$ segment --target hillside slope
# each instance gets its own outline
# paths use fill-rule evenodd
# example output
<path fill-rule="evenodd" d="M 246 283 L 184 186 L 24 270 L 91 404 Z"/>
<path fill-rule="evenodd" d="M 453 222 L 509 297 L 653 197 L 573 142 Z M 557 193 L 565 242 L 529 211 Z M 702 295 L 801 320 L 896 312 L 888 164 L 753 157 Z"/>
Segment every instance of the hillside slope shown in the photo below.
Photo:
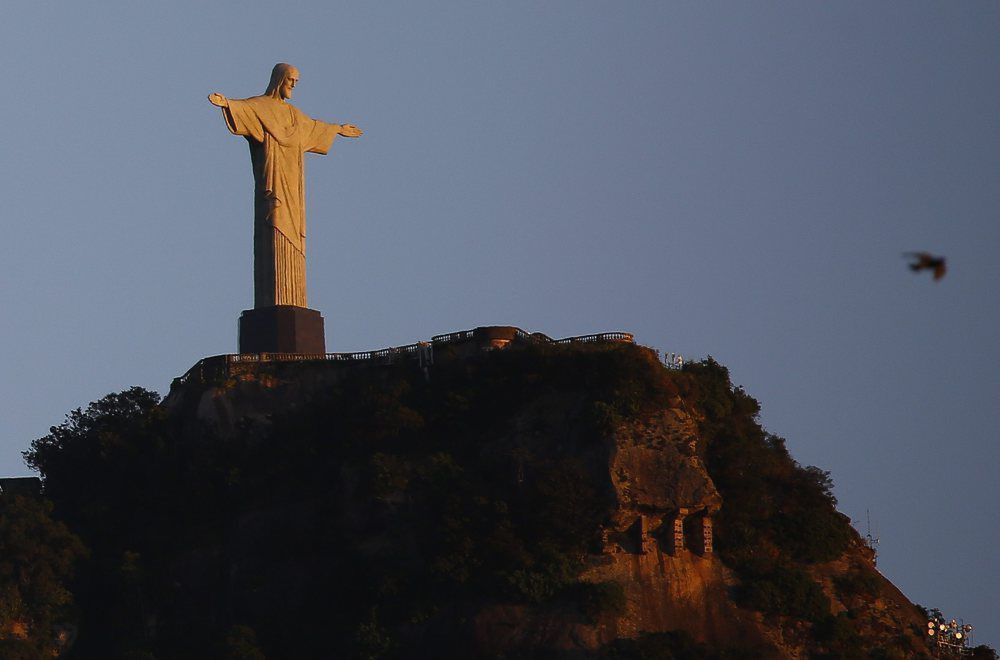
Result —
<path fill-rule="evenodd" d="M 796 465 L 780 440 L 759 428 L 757 402 L 731 384 L 725 369 L 711 360 L 676 370 L 665 368 L 651 350 L 629 345 L 532 345 L 472 353 L 440 349 L 427 369 L 410 360 L 387 365 L 314 362 L 264 363 L 177 383 L 163 404 L 137 388 L 97 402 L 33 444 L 27 460 L 41 470 L 55 513 L 91 549 L 73 585 L 80 633 L 72 652 L 81 657 L 489 657 L 919 657 L 927 654 L 924 614 L 874 569 L 871 554 L 836 508 L 826 473 Z"/>

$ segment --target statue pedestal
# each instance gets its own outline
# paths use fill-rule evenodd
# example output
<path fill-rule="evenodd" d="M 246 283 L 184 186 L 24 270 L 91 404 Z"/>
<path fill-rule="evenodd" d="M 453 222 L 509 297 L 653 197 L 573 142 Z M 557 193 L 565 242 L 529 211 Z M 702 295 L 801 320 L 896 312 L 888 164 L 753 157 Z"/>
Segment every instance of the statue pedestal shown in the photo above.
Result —
<path fill-rule="evenodd" d="M 242 311 L 239 321 L 239 350 L 240 354 L 259 353 L 290 353 L 321 354 L 325 353 L 325 334 L 323 317 L 318 311 L 302 307 L 286 305 L 279 305 Z"/>

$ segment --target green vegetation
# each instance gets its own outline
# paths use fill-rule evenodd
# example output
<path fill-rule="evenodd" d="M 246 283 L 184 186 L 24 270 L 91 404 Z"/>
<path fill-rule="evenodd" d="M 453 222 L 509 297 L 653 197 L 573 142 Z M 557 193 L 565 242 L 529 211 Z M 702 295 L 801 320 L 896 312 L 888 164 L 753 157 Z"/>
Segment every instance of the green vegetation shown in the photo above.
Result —
<path fill-rule="evenodd" d="M 93 552 L 74 588 L 85 614 L 78 648 L 178 658 L 202 648 L 262 648 L 268 657 L 352 656 L 383 657 L 415 643 L 465 644 L 472 633 L 470 614 L 491 601 L 573 612 L 580 621 L 591 621 L 622 609 L 623 595 L 617 584 L 581 585 L 576 578 L 612 502 L 597 458 L 606 427 L 661 402 L 671 386 L 652 356 L 633 347 L 542 347 L 438 364 L 430 383 L 411 365 L 355 370 L 339 385 L 294 413 L 274 418 L 267 428 L 249 426 L 226 440 L 166 416 L 155 394 L 136 388 L 106 397 L 69 415 L 66 422 L 32 444 L 25 459 L 40 472 L 58 514 Z M 512 429 L 512 411 L 536 410 L 532 428 Z M 546 418 L 546 405 L 580 411 L 578 419 Z"/>
<path fill-rule="evenodd" d="M 707 445 L 708 469 L 726 503 L 719 521 L 721 528 L 719 547 L 730 563 L 741 568 L 769 562 L 761 557 L 761 549 L 768 547 L 789 561 L 811 563 L 831 560 L 843 553 L 852 535 L 848 519 L 837 511 L 829 474 L 815 467 L 801 467 L 789 456 L 783 438 L 766 433 L 756 421 L 760 405 L 740 388 L 733 388 L 729 381 L 728 370 L 709 358 L 704 362 L 688 366 L 687 372 L 695 376 L 693 398 L 707 415 L 701 429 Z"/>
<path fill-rule="evenodd" d="M 773 650 L 766 648 L 717 649 L 695 642 L 685 631 L 672 631 L 661 633 L 644 633 L 634 639 L 620 639 L 610 644 L 601 656 L 603 660 L 758 660 L 776 657 Z"/>
<path fill-rule="evenodd" d="M 865 571 L 855 569 L 838 577 L 834 578 L 834 584 L 839 594 L 843 597 L 848 597 L 852 596 L 870 598 L 875 596 L 878 592 L 879 581 L 875 574 Z"/>
<path fill-rule="evenodd" d="M 264 425 L 248 424 L 226 439 L 188 421 L 166 415 L 154 393 L 137 388 L 108 396 L 69 416 L 25 453 L 27 463 L 41 473 L 54 516 L 87 545 L 89 557 L 58 522 L 40 545 L 64 549 L 50 558 L 52 579 L 34 602 L 33 620 L 49 620 L 70 603 L 65 587 L 75 561 L 79 566 L 72 587 L 80 612 L 81 634 L 74 649 L 83 657 L 200 658 L 208 648 L 225 658 L 406 657 L 431 649 L 440 657 L 469 657 L 478 614 L 504 604 L 561 622 L 595 623 L 625 610 L 621 584 L 580 582 L 583 560 L 596 544 L 614 501 L 607 473 L 607 433 L 620 423 L 661 409 L 676 396 L 705 413 L 699 450 L 725 502 L 716 520 L 716 552 L 744 580 L 739 599 L 748 608 L 814 622 L 816 641 L 826 650 L 853 648 L 847 622 L 831 619 L 828 600 L 804 568 L 840 556 L 852 535 L 847 520 L 836 512 L 828 474 L 794 463 L 780 438 L 765 433 L 757 422 L 758 403 L 730 383 L 727 371 L 711 359 L 676 372 L 665 369 L 650 351 L 630 346 L 540 346 L 454 361 L 440 354 L 429 381 L 413 364 L 354 368 L 320 396 Z M 618 641 L 606 649 L 608 658 L 753 657 L 703 648 L 678 632 Z M 0 572 L 0 596 L 11 577 Z M 11 523 L 2 518 L 0 540 Z"/>
<path fill-rule="evenodd" d="M 39 658 L 58 646 L 55 642 L 56 626 L 74 623 L 73 598 L 67 587 L 76 564 L 85 554 L 84 546 L 63 524 L 51 518 L 51 503 L 20 496 L 0 496 L 0 656 L 7 658 Z"/>
<path fill-rule="evenodd" d="M 847 518 L 836 511 L 830 475 L 814 467 L 801 467 L 789 456 L 783 439 L 765 432 L 758 423 L 759 404 L 741 389 L 732 387 L 727 370 L 710 358 L 703 362 L 687 366 L 685 372 L 693 377 L 688 394 L 706 415 L 702 427 L 708 469 L 725 503 L 717 519 L 716 547 L 722 559 L 742 576 L 746 584 L 739 597 L 747 607 L 815 622 L 823 621 L 829 612 L 829 604 L 820 587 L 799 567 L 836 558 L 844 552 L 853 534 Z"/>

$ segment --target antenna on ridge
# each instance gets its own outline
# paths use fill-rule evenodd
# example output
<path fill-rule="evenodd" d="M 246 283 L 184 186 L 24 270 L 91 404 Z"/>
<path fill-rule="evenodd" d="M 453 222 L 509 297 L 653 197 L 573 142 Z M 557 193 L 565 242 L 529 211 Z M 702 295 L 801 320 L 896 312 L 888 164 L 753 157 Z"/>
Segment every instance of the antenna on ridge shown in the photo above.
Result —
<path fill-rule="evenodd" d="M 873 554 L 873 563 L 877 563 L 877 546 L 879 542 L 878 536 L 873 536 L 870 517 L 870 511 L 866 507 L 866 514 L 867 530 L 865 538 L 865 543 L 868 548 L 872 550 Z"/>

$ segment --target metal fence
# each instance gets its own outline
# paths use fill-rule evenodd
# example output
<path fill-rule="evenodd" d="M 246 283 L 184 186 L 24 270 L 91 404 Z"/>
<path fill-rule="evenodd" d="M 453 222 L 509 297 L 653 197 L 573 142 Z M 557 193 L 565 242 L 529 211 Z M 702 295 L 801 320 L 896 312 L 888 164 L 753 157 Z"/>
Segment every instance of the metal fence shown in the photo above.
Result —
<path fill-rule="evenodd" d="M 174 384 L 184 384 L 195 380 L 201 382 L 214 377 L 231 375 L 231 367 L 249 366 L 270 363 L 324 361 L 329 362 L 366 362 L 376 364 L 391 364 L 403 359 L 416 359 L 421 367 L 426 367 L 433 363 L 434 346 L 471 341 L 475 336 L 475 330 L 466 330 L 434 336 L 429 342 L 422 342 L 370 351 L 311 354 L 285 353 L 229 354 L 202 359 L 183 375 L 174 379 Z M 522 342 L 544 344 L 611 343 L 634 343 L 634 335 L 626 332 L 608 332 L 569 337 L 561 339 L 553 339 L 542 333 L 530 333 L 515 327 L 515 339 Z"/>

